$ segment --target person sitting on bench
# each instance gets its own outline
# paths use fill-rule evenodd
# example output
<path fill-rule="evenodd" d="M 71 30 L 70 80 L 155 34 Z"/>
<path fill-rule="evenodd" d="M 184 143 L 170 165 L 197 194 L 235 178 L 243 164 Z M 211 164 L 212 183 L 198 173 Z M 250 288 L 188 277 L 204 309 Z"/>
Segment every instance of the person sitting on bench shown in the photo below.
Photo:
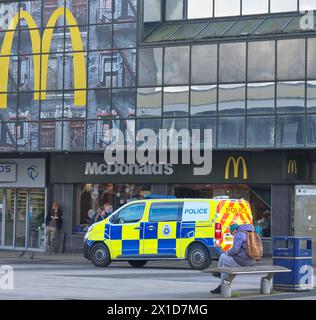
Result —
<path fill-rule="evenodd" d="M 249 257 L 246 252 L 247 246 L 247 232 L 254 232 L 254 228 L 252 224 L 247 224 L 243 225 L 233 224 L 230 228 L 230 232 L 234 237 L 233 247 L 225 253 L 220 256 L 218 263 L 218 268 L 225 267 L 249 267 L 254 266 L 255 260 Z M 221 294 L 221 284 L 215 289 L 210 291 L 213 294 Z M 226 273 L 222 273 L 217 275 L 221 277 L 221 283 L 229 277 Z"/>

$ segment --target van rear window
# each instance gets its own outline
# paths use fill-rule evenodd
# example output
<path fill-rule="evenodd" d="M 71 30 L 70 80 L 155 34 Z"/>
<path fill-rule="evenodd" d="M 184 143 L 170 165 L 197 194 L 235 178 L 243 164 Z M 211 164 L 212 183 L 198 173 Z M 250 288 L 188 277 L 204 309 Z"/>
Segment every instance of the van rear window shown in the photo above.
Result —
<path fill-rule="evenodd" d="M 181 202 L 169 202 L 167 203 L 155 203 L 151 204 L 149 215 L 149 220 L 150 222 L 171 221 L 181 221 L 182 217 L 183 203 Z"/>

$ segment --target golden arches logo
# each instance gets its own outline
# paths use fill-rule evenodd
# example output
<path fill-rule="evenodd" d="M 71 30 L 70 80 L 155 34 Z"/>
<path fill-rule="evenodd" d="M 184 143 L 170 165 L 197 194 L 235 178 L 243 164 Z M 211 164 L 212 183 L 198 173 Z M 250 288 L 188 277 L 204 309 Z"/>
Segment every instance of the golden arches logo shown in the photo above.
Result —
<path fill-rule="evenodd" d="M 86 106 L 86 78 L 86 67 L 81 36 L 76 20 L 69 9 L 59 8 L 52 13 L 49 19 L 42 37 L 38 31 L 36 23 L 33 18 L 28 12 L 23 10 L 12 18 L 9 25 L 4 38 L 0 54 L 0 91 L 5 93 L 0 95 L 0 108 L 7 108 L 7 98 L 10 55 L 14 36 L 19 20 L 23 19 L 28 24 L 33 52 L 34 76 L 34 100 L 46 100 L 47 76 L 48 66 L 51 43 L 53 36 L 54 29 L 60 16 L 65 16 L 67 24 L 71 26 L 70 31 L 73 52 L 74 78 L 74 89 L 77 90 L 74 94 L 74 104 L 77 106 Z"/>
<path fill-rule="evenodd" d="M 233 157 L 229 157 L 229 158 L 227 161 L 225 173 L 225 178 L 227 181 L 230 177 L 230 171 L 231 165 L 233 165 L 234 177 L 234 178 L 238 178 L 239 174 L 239 171 L 240 163 L 242 163 L 243 175 L 243 179 L 246 180 L 248 179 L 248 171 L 246 162 L 244 158 L 245 157 L 238 157 L 237 160 Z"/>
<path fill-rule="evenodd" d="M 288 164 L 288 174 L 293 174 L 297 175 L 298 171 L 297 163 L 296 160 L 290 160 Z"/>

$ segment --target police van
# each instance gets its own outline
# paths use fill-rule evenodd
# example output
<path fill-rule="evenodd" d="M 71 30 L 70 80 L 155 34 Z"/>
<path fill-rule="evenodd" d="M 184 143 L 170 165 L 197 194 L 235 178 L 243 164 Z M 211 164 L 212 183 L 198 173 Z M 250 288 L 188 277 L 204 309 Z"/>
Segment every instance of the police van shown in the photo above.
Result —
<path fill-rule="evenodd" d="M 143 267 L 148 261 L 157 260 L 186 260 L 193 269 L 201 270 L 209 267 L 213 260 L 218 260 L 220 253 L 231 248 L 234 239 L 229 232 L 230 225 L 234 223 L 243 224 L 252 224 L 252 215 L 249 203 L 242 199 L 230 199 L 223 197 L 208 199 L 195 199 L 159 198 L 152 197 L 148 199 L 133 201 L 126 204 L 114 212 L 104 221 L 93 224 L 89 229 L 84 239 L 84 257 L 92 261 L 96 267 L 106 267 L 113 261 L 126 261 L 133 267 Z"/>

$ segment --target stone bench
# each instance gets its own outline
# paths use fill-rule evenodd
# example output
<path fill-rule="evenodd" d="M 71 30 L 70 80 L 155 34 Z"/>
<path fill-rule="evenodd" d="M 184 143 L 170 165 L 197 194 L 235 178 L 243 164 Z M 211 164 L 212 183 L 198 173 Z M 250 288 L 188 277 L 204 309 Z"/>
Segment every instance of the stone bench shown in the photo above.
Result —
<path fill-rule="evenodd" d="M 275 274 L 280 273 L 290 272 L 291 270 L 283 267 L 277 266 L 255 266 L 253 267 L 233 267 L 211 268 L 207 269 L 202 272 L 207 273 L 224 273 L 228 274 L 228 278 L 221 283 L 221 293 L 224 298 L 231 298 L 231 283 L 236 276 L 239 275 L 262 274 L 267 275 L 261 279 L 261 283 L 260 287 L 261 289 L 261 293 L 266 295 L 271 294 L 272 290 L 272 279 Z"/>

